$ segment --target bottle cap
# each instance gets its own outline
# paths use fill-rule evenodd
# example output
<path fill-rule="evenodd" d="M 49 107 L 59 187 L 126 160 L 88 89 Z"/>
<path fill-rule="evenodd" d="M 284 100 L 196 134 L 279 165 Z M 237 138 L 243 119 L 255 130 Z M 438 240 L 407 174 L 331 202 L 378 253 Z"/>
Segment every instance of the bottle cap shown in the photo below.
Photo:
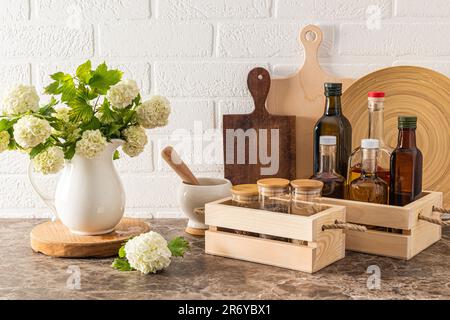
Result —
<path fill-rule="evenodd" d="M 380 91 L 371 91 L 373 92 L 368 92 L 368 97 L 373 98 L 383 98 L 385 97 L 385 93 Z"/>
<path fill-rule="evenodd" d="M 403 115 L 398 117 L 398 127 L 399 129 L 408 128 L 415 129 L 417 126 L 417 117 L 415 116 L 407 115 Z"/>
<path fill-rule="evenodd" d="M 378 149 L 379 147 L 379 140 L 377 139 L 362 139 L 361 142 L 361 148 L 368 149 Z"/>
<path fill-rule="evenodd" d="M 330 83 L 326 82 L 328 83 L 324 83 L 325 95 L 326 96 L 341 96 L 342 94 L 342 83 Z"/>
<path fill-rule="evenodd" d="M 320 136 L 319 141 L 320 145 L 336 145 L 336 136 Z"/>

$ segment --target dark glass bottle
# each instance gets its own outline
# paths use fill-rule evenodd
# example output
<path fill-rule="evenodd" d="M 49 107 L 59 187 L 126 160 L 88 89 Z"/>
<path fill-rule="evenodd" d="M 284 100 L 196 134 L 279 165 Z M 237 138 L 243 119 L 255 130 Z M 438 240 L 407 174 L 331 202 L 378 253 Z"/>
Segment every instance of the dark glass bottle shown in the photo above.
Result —
<path fill-rule="evenodd" d="M 421 151 L 416 147 L 416 135 L 417 117 L 413 116 L 398 116 L 398 143 L 396 148 L 393 152 L 391 157 L 390 204 L 392 205 L 403 206 L 418 199 L 422 192 L 422 169 L 423 159 Z"/>
<path fill-rule="evenodd" d="M 342 83 L 325 83 L 324 86 L 326 99 L 324 115 L 319 119 L 314 128 L 314 166 L 313 171 L 315 175 L 319 171 L 320 161 L 320 136 L 335 136 L 337 140 L 336 166 L 336 170 L 340 175 L 345 176 L 347 175 L 347 168 L 348 160 L 352 150 L 352 128 L 350 122 L 342 113 L 341 105 Z"/>
<path fill-rule="evenodd" d="M 319 171 L 310 178 L 316 180 L 323 182 L 322 195 L 324 197 L 328 197 L 342 199 L 344 198 L 345 178 L 336 171 L 336 142 L 337 140 L 335 136 L 320 136 L 319 141 L 320 146 L 320 150 Z"/>
<path fill-rule="evenodd" d="M 365 202 L 383 204 L 388 204 L 388 184 L 378 176 L 377 169 L 377 161 L 379 150 L 379 140 L 375 139 L 363 139 L 361 142 L 361 147 L 360 151 L 361 155 L 361 173 L 359 177 L 351 182 L 348 189 L 348 196 L 349 200 L 361 201 Z"/>

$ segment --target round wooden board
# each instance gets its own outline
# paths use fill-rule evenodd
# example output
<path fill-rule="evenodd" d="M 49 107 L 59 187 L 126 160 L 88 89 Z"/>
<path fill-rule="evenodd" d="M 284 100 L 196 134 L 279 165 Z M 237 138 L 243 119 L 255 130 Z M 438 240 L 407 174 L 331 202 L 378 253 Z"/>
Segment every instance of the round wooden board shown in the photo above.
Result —
<path fill-rule="evenodd" d="M 397 143 L 397 116 L 401 114 L 410 114 L 418 116 L 417 143 L 419 148 L 422 152 L 424 157 L 423 172 L 423 190 L 442 191 L 444 194 L 444 205 L 450 208 L 450 79 L 444 75 L 429 69 L 410 66 L 399 66 L 382 69 L 367 75 L 353 83 L 343 94 L 342 99 L 343 111 L 352 124 L 353 132 L 353 147 L 357 147 L 360 143 L 361 139 L 367 137 L 368 129 L 367 94 L 370 91 L 386 91 L 385 110 L 385 137 L 389 145 L 395 147 Z"/>
<path fill-rule="evenodd" d="M 148 224 L 137 219 L 123 218 L 114 231 L 107 234 L 95 236 L 82 236 L 71 233 L 60 221 L 53 222 L 49 221 L 41 224 L 34 227 L 30 234 L 30 238 L 31 246 L 34 251 L 42 253 L 49 256 L 59 257 L 74 258 L 101 257 L 109 257 L 117 255 L 119 249 L 123 242 L 132 237 L 149 231 L 150 228 Z"/>

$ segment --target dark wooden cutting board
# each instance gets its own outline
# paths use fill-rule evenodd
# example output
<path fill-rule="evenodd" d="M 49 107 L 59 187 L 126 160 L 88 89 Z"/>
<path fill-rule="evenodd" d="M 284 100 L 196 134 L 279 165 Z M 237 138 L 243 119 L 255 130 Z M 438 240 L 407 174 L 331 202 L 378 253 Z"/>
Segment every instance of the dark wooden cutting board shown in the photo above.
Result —
<path fill-rule="evenodd" d="M 265 68 L 255 68 L 249 72 L 247 82 L 248 87 L 254 101 L 255 109 L 251 114 L 223 115 L 224 166 L 225 177 L 231 181 L 233 185 L 245 183 L 254 183 L 261 178 L 279 177 L 294 180 L 296 171 L 296 157 L 295 116 L 272 115 L 266 109 L 266 101 L 271 81 L 269 73 Z M 232 133 L 242 128 L 241 133 L 246 133 L 245 138 L 241 138 L 238 149 L 238 140 Z M 278 148 L 278 157 L 275 155 Z M 271 143 L 274 138 L 274 144 Z"/>

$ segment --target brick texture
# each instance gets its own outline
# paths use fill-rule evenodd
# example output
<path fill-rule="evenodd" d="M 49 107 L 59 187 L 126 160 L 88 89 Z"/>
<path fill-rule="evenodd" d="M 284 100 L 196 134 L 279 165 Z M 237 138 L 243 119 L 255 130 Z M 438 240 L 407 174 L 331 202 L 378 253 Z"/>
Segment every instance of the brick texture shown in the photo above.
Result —
<path fill-rule="evenodd" d="M 223 114 L 252 112 L 253 103 L 246 86 L 247 74 L 254 66 L 265 66 L 274 76 L 286 76 L 297 71 L 304 61 L 304 51 L 298 37 L 301 27 L 312 23 L 319 25 L 325 37 L 319 51 L 320 64 L 326 71 L 344 77 L 357 78 L 378 69 L 395 65 L 415 65 L 429 67 L 450 77 L 450 20 L 450 0 L 423 1 L 419 0 L 117 0 L 0 0 L 0 97 L 13 84 L 22 83 L 35 85 L 43 103 L 49 99 L 42 93 L 51 73 L 58 71 L 74 72 L 75 67 L 89 58 L 95 64 L 105 61 L 112 67 L 117 67 L 124 71 L 124 78 L 136 79 L 144 100 L 154 94 L 166 95 L 171 102 L 172 112 L 168 127 L 148 131 L 149 143 L 140 157 L 130 158 L 124 154 L 115 163 L 127 192 L 126 215 L 138 217 L 182 217 L 177 200 L 177 192 L 180 180 L 159 156 L 160 150 L 169 144 L 177 148 L 197 176 L 223 176 L 221 129 Z M 50 217 L 51 213 L 33 192 L 26 175 L 29 160 L 26 154 L 3 152 L 0 156 L 0 217 Z M 57 177 L 41 177 L 38 183 L 50 193 L 55 189 Z"/>

